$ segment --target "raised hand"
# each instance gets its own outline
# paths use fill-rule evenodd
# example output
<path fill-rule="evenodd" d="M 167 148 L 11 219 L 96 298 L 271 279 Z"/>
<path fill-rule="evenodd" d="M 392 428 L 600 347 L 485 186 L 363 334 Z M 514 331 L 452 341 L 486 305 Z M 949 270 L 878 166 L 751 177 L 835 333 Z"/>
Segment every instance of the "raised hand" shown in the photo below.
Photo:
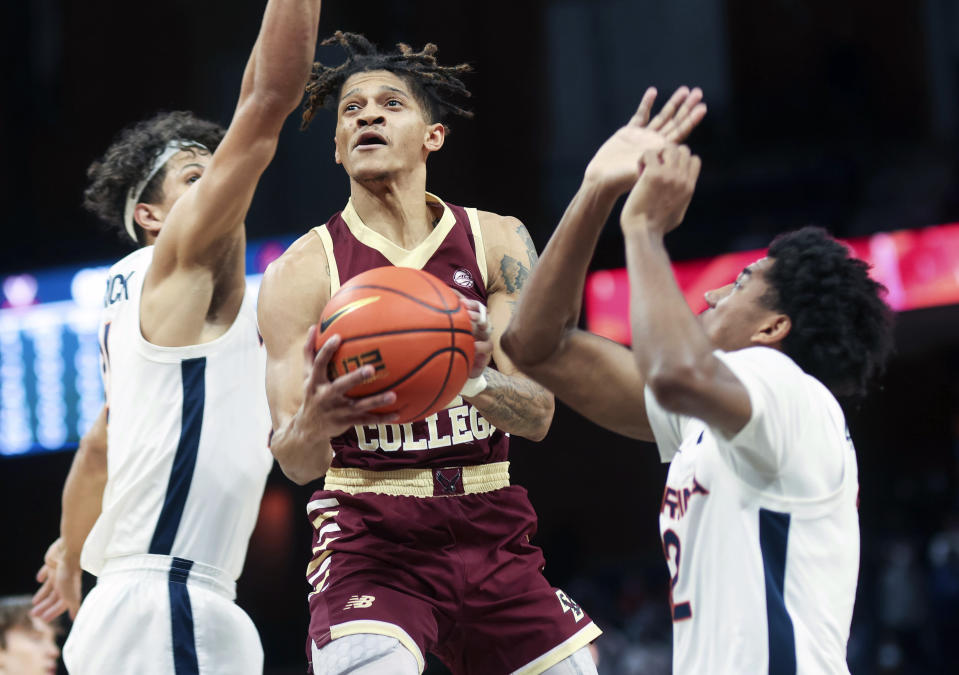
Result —
<path fill-rule="evenodd" d="M 341 434 L 355 425 L 371 425 L 391 423 L 397 418 L 396 413 L 376 413 L 371 411 L 380 407 L 393 404 L 396 400 L 396 394 L 392 391 L 361 398 L 354 398 L 347 395 L 348 391 L 373 376 L 374 366 L 367 365 L 350 372 L 331 381 L 328 374 L 328 365 L 341 342 L 340 335 L 333 335 L 314 353 L 316 326 L 311 326 L 304 349 L 305 380 L 303 401 L 297 416 L 297 424 L 314 431 L 318 437 L 330 438 Z"/>
<path fill-rule="evenodd" d="M 639 177 L 629 194 L 621 215 L 621 226 L 625 230 L 642 226 L 663 235 L 677 227 L 682 220 L 690 202 L 701 167 L 700 157 L 691 154 L 687 146 L 670 145 L 660 150 L 648 150 L 643 153 L 638 163 Z"/>
<path fill-rule="evenodd" d="M 33 608 L 31 613 L 47 623 L 51 622 L 67 610 L 71 619 L 75 618 L 81 602 L 81 585 L 82 571 L 79 565 L 67 561 L 62 540 L 58 538 L 51 545 L 46 552 L 43 565 L 35 577 L 42 585 L 32 598 Z"/>
<path fill-rule="evenodd" d="M 615 132 L 600 148 L 587 167 L 585 177 L 587 181 L 595 183 L 617 196 L 632 188 L 639 176 L 639 158 L 645 152 L 652 150 L 657 151 L 669 145 L 683 141 L 700 122 L 706 114 L 706 106 L 702 101 L 702 92 L 699 88 L 689 89 L 684 86 L 677 89 L 658 114 L 650 120 L 650 114 L 657 94 L 656 89 L 651 87 L 647 89 L 636 112 L 626 125 Z"/>
<path fill-rule="evenodd" d="M 468 377 L 472 378 L 480 376 L 490 361 L 493 347 L 491 329 L 488 319 L 486 308 L 483 304 L 475 300 L 467 299 L 461 296 L 461 305 L 466 309 L 471 321 L 472 333 L 474 339 L 475 351 L 473 362 Z"/>

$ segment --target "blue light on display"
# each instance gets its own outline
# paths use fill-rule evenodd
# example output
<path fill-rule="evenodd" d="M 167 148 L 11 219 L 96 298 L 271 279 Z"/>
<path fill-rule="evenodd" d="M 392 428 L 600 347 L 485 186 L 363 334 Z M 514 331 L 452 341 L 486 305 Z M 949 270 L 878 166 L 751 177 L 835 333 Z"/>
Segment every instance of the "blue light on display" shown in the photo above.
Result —
<path fill-rule="evenodd" d="M 108 266 L 68 268 L 5 277 L 0 308 L 0 457 L 72 449 L 97 417 L 104 403 L 99 357 L 98 330 Z M 256 295 L 265 266 L 284 250 L 291 240 L 271 240 L 247 245 L 248 292 Z"/>

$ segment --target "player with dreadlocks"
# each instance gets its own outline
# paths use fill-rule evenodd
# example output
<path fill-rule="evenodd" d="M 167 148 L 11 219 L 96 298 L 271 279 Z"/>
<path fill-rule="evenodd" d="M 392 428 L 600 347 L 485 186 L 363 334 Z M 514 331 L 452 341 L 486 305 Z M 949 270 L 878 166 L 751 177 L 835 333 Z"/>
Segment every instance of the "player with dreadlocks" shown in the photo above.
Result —
<path fill-rule="evenodd" d="M 509 485 L 507 451 L 509 434 L 542 440 L 555 410 L 552 394 L 519 373 L 500 348 L 499 336 L 538 257 L 524 225 L 515 218 L 453 205 L 427 192 L 427 158 L 445 144 L 445 115 L 471 116 L 452 100 L 470 95 L 460 79 L 470 67 L 439 65 L 432 43 L 418 53 L 402 43 L 395 52 L 381 53 L 361 35 L 337 33 L 324 44 L 340 44 L 348 55 L 340 66 L 314 65 L 303 124 L 322 106 L 336 109 L 334 158 L 349 174 L 351 195 L 343 210 L 299 239 L 266 271 L 259 296 L 259 323 L 268 352 L 267 387 L 274 424 L 272 451 L 286 474 L 300 485 L 326 476 L 325 489 L 316 493 L 306 508 L 314 528 L 313 557 L 308 566 L 311 619 L 308 647 L 314 673 L 368 672 L 415 673 L 423 671 L 425 652 L 433 652 L 457 674 L 542 673 L 595 673 L 587 646 L 600 632 L 576 603 L 542 577 L 543 555 L 530 542 L 537 519 L 522 487 Z M 419 268 L 432 273 L 462 294 L 473 319 L 478 355 L 470 380 L 448 408 L 429 418 L 401 426 L 371 410 L 396 400 L 392 391 L 354 401 L 344 393 L 374 371 L 367 366 L 331 383 L 326 367 L 339 342 L 335 337 L 313 354 L 314 327 L 333 292 L 354 275 L 383 264 Z"/>
<path fill-rule="evenodd" d="M 163 113 L 124 130 L 90 170 L 84 205 L 140 246 L 109 271 L 99 336 L 106 406 L 81 442 L 64 488 L 60 538 L 50 548 L 38 577 L 43 586 L 35 597 L 35 614 L 48 619 L 67 610 L 76 618 L 64 649 L 64 661 L 72 674 L 134 673 L 146 675 L 262 674 L 264 653 L 251 620 L 233 601 L 272 458 L 266 447 L 270 425 L 264 388 L 265 354 L 256 330 L 255 297 L 247 288 L 245 218 L 260 177 L 273 158 L 284 121 L 299 103 L 314 54 L 321 0 L 269 0 L 242 81 L 235 113 L 227 130 L 183 112 Z M 97 584 L 80 604 L 80 567 L 98 577 Z"/>

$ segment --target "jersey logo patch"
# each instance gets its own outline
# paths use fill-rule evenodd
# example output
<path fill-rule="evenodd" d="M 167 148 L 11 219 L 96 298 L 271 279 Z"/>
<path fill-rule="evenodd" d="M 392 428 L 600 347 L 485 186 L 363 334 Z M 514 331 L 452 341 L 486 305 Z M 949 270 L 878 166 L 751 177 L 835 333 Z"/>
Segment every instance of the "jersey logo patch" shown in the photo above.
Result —
<path fill-rule="evenodd" d="M 561 590 L 557 590 L 556 594 L 563 609 L 563 613 L 573 612 L 572 613 L 575 622 L 579 622 L 585 615 L 580 606 Z"/>
<path fill-rule="evenodd" d="M 381 296 L 373 296 L 365 298 L 359 299 L 345 305 L 335 312 L 329 317 L 321 322 L 320 331 L 324 332 L 336 321 L 343 316 L 351 312 L 364 306 L 379 300 Z"/>
<path fill-rule="evenodd" d="M 474 287 L 474 281 L 470 271 L 464 268 L 460 268 L 453 274 L 453 281 L 458 285 L 465 288 L 470 288 Z"/>
<path fill-rule="evenodd" d="M 345 610 L 357 608 L 370 608 L 375 600 L 375 596 L 365 595 L 360 596 L 354 595 L 350 597 L 343 609 Z"/>

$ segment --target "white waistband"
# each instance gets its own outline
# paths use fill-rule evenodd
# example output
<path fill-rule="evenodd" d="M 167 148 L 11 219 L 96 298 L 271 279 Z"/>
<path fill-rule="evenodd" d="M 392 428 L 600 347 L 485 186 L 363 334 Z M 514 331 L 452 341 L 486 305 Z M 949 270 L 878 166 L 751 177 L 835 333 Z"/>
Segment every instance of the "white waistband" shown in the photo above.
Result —
<path fill-rule="evenodd" d="M 235 600 L 235 583 L 227 573 L 213 566 L 172 556 L 152 554 L 140 554 L 111 558 L 106 561 L 99 576 L 100 578 L 120 573 L 146 571 L 159 573 L 169 577 L 172 569 L 175 576 L 191 585 L 200 584 L 214 591 L 232 601 Z"/>

